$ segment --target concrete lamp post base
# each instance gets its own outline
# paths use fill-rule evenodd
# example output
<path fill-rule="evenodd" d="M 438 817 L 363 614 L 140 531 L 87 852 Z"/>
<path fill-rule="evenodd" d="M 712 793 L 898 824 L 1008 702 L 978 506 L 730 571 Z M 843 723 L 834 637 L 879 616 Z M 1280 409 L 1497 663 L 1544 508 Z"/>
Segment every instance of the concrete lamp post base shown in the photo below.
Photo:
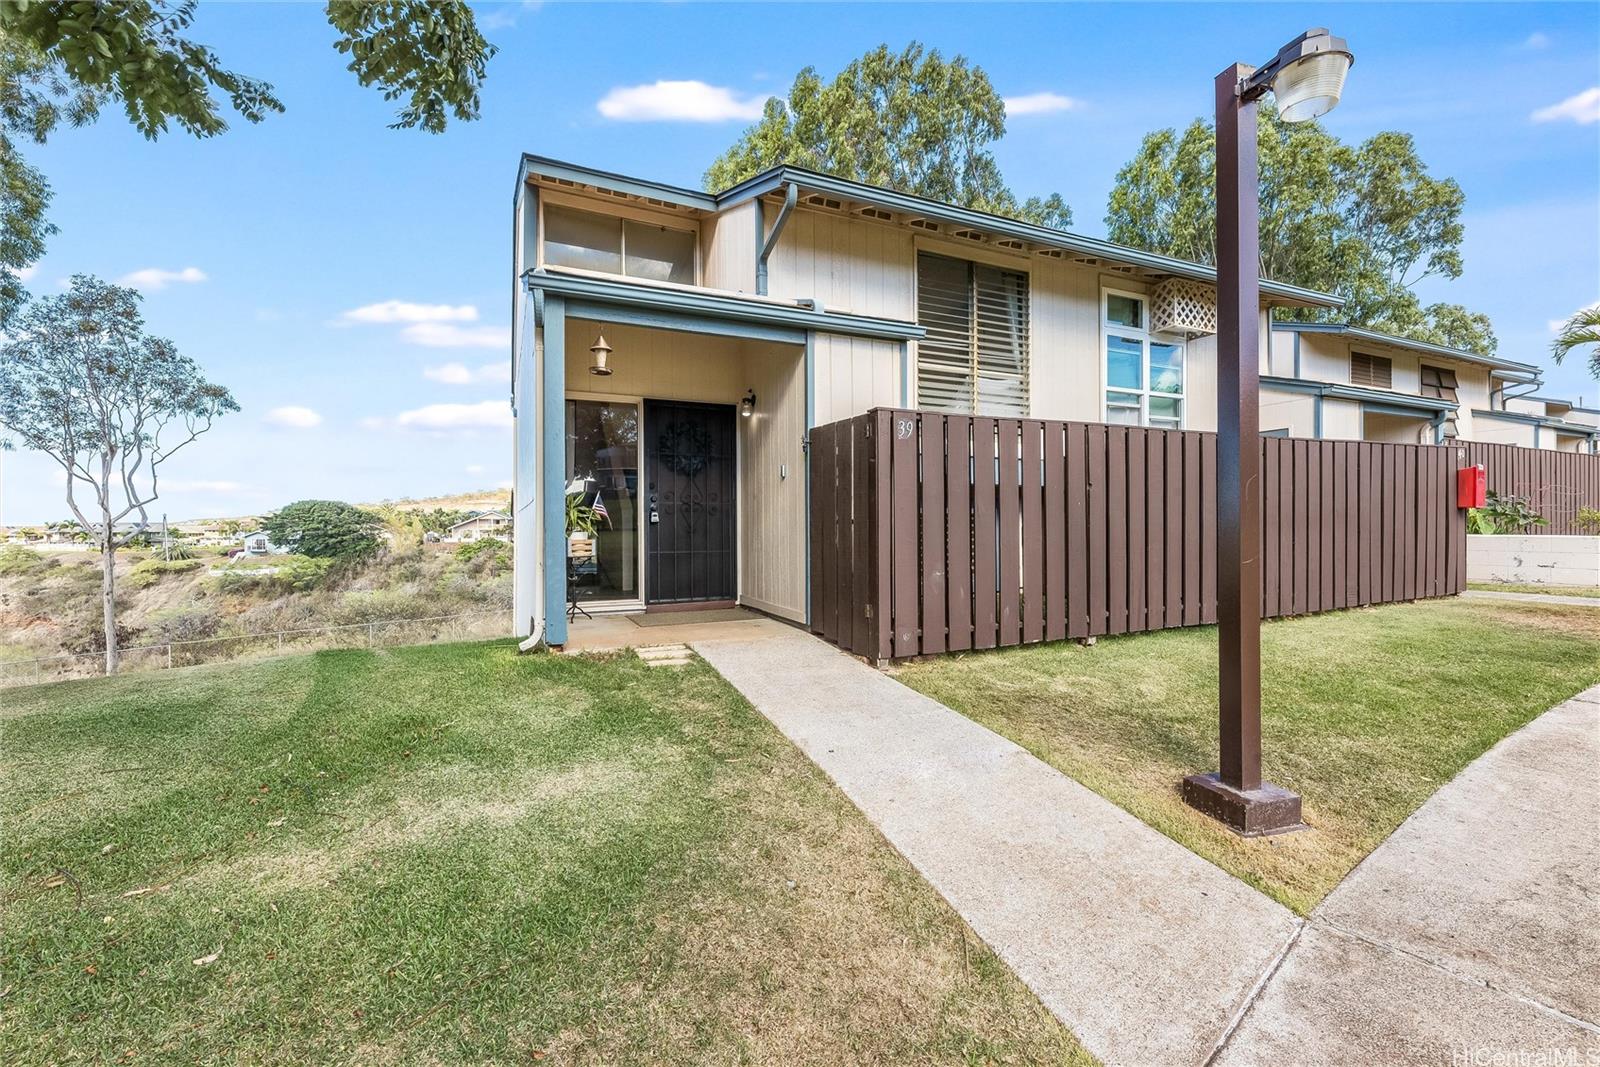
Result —
<path fill-rule="evenodd" d="M 1248 838 L 1286 833 L 1307 828 L 1302 821 L 1301 799 L 1299 795 L 1265 781 L 1258 788 L 1250 790 L 1237 789 L 1223 782 L 1219 775 L 1213 773 L 1188 775 L 1182 782 L 1182 797 L 1187 804 L 1224 824 L 1242 837 Z"/>

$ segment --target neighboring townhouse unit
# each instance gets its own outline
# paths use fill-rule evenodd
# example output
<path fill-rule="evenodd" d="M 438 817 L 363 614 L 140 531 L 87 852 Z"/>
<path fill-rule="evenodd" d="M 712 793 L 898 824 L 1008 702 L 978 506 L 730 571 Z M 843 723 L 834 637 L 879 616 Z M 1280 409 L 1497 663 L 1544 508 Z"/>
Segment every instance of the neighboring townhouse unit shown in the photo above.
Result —
<path fill-rule="evenodd" d="M 1507 397 L 1539 387 L 1539 368 L 1524 363 L 1397 337 L 1345 325 L 1274 322 L 1270 357 L 1262 365 L 1260 426 L 1263 431 L 1301 437 L 1431 444 L 1454 438 L 1533 445 L 1531 437 L 1524 441 L 1518 421 L 1503 410 Z"/>
<path fill-rule="evenodd" d="M 1502 409 L 1483 414 L 1495 420 L 1498 436 L 1480 438 L 1545 449 L 1584 454 L 1600 454 L 1600 409 L 1586 407 L 1566 401 L 1536 396 L 1513 397 L 1504 400 Z"/>
<path fill-rule="evenodd" d="M 466 543 L 489 537 L 505 540 L 509 539 L 512 527 L 511 517 L 504 512 L 494 511 L 476 513 L 450 526 L 441 540 L 448 543 Z"/>
<path fill-rule="evenodd" d="M 809 486 L 804 449 L 810 429 L 881 406 L 1210 430 L 1217 417 L 1213 268 L 789 166 L 778 167 L 714 194 L 531 156 L 522 157 L 514 200 L 515 615 L 522 634 L 542 618 L 551 643 L 563 643 L 569 598 L 592 610 L 658 610 L 737 603 L 800 622 L 807 612 Z M 1536 380 L 1531 367 L 1383 339 L 1370 341 L 1390 361 L 1390 386 L 1355 385 L 1332 348 L 1346 339 L 1334 333 L 1282 335 L 1270 327 L 1270 308 L 1337 309 L 1336 297 L 1265 279 L 1261 286 L 1262 428 L 1315 436 L 1320 408 L 1325 435 L 1420 441 L 1425 426 L 1467 432 L 1475 407 L 1490 408 L 1495 385 Z M 572 506 L 597 510 L 595 535 L 568 528 Z M 1280 395 L 1299 413 L 1267 414 Z M 1423 364 L 1450 372 L 1421 381 Z"/>

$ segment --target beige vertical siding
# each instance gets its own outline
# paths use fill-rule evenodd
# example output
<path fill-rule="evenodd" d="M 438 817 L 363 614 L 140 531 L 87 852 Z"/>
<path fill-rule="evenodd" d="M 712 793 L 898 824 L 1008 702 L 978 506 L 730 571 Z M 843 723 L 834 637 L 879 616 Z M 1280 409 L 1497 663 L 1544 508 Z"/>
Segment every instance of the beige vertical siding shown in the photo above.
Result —
<path fill-rule="evenodd" d="M 1535 447 L 1534 427 L 1530 424 L 1488 417 L 1479 417 L 1474 420 L 1474 435 L 1471 440 L 1515 445 L 1523 447 Z"/>
<path fill-rule="evenodd" d="M 1363 414 L 1363 439 L 1376 442 L 1410 444 L 1433 443 L 1433 431 L 1429 420 L 1369 411 Z"/>
<path fill-rule="evenodd" d="M 1323 402 L 1323 418 L 1322 423 L 1323 437 L 1327 439 L 1346 440 L 1362 440 L 1362 408 L 1359 402 L 1327 398 Z"/>
<path fill-rule="evenodd" d="M 740 292 L 754 292 L 757 255 L 755 233 L 757 206 L 752 200 L 704 221 L 701 228 L 702 284 L 711 288 Z"/>
<path fill-rule="evenodd" d="M 791 299 L 817 299 L 829 310 L 909 320 L 914 317 L 915 260 L 911 232 L 871 220 L 816 211 L 797 206 L 769 260 L 769 295 Z M 768 208 L 766 224 L 769 231 L 777 210 Z"/>
<path fill-rule="evenodd" d="M 901 378 L 901 345 L 897 342 L 817 334 L 814 343 L 815 392 L 814 421 L 819 425 L 847 418 L 877 406 L 898 406 L 902 405 Z"/>
<path fill-rule="evenodd" d="M 1285 430 L 1293 437 L 1310 438 L 1315 436 L 1315 398 L 1303 393 L 1263 388 L 1260 392 L 1260 405 L 1259 426 L 1262 431 Z"/>
<path fill-rule="evenodd" d="M 797 621 L 805 618 L 806 472 L 802 441 L 805 430 L 805 373 L 803 348 L 751 343 L 745 351 L 745 375 L 758 397 L 754 416 L 740 419 L 740 600 L 754 608 Z"/>

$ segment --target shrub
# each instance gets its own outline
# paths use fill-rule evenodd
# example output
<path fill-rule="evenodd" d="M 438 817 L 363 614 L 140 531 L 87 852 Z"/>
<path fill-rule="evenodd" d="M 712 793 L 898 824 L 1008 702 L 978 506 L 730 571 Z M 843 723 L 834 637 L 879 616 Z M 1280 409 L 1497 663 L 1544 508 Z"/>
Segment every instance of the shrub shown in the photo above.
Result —
<path fill-rule="evenodd" d="M 169 561 L 151 559 L 135 564 L 129 572 L 125 580 L 130 587 L 137 589 L 147 588 L 157 583 L 166 575 L 192 572 L 202 567 L 202 561 L 195 559 L 176 559 Z"/>
<path fill-rule="evenodd" d="M 1539 514 L 1524 498 L 1504 495 L 1491 491 L 1486 494 L 1486 505 L 1482 508 L 1469 509 L 1468 518 L 1468 531 L 1474 534 L 1505 534 L 1514 533 L 1531 526 L 1545 526 L 1549 521 Z"/>
<path fill-rule="evenodd" d="M 377 532 L 382 523 L 381 519 L 372 513 L 343 502 L 323 500 L 304 500 L 287 505 L 264 521 L 263 528 L 273 543 L 300 555 L 321 559 L 364 560 L 376 554 L 381 545 Z"/>
<path fill-rule="evenodd" d="M 153 615 L 148 621 L 148 630 L 151 640 L 156 643 L 191 641 L 200 640 L 214 636 L 221 626 L 221 617 L 217 611 L 208 607 L 177 610 Z"/>
<path fill-rule="evenodd" d="M 455 558 L 477 573 L 498 574 L 509 568 L 512 562 L 509 544 L 497 538 L 484 538 L 462 544 L 455 551 Z"/>
<path fill-rule="evenodd" d="M 222 592 L 231 594 L 258 593 L 273 595 L 309 591 L 318 587 L 331 571 L 336 561 L 330 558 L 313 559 L 293 554 L 275 558 L 270 564 L 233 565 L 218 576 L 216 585 Z"/>
<path fill-rule="evenodd" d="M 1600 534 L 1600 509 L 1582 507 L 1578 512 L 1575 518 L 1575 524 L 1579 530 L 1591 534 Z"/>
<path fill-rule="evenodd" d="M 21 545 L 7 545 L 0 548 L 0 576 L 15 577 L 36 575 L 50 568 L 58 565 L 57 561 L 37 551 Z"/>

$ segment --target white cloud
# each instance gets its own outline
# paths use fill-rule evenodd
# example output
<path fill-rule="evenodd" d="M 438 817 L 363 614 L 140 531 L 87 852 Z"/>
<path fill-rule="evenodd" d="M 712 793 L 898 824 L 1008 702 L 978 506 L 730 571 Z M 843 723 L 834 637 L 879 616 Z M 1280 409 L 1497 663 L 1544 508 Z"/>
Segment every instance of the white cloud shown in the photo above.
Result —
<path fill-rule="evenodd" d="M 37 272 L 37 266 L 26 266 L 18 269 L 17 274 L 21 281 L 29 281 Z"/>
<path fill-rule="evenodd" d="M 160 268 L 145 268 L 128 273 L 118 279 L 118 284 L 153 291 L 161 290 L 171 283 L 199 283 L 208 280 L 207 275 L 198 268 L 190 266 L 177 271 Z"/>
<path fill-rule="evenodd" d="M 1541 50 L 1548 47 L 1552 43 L 1550 37 L 1543 32 L 1535 31 L 1528 36 L 1522 43 L 1520 47 L 1526 50 Z"/>
<path fill-rule="evenodd" d="M 719 122 L 734 120 L 751 121 L 761 116 L 768 94 L 739 95 L 734 90 L 695 80 L 660 80 L 650 84 L 613 88 L 595 105 L 603 117 L 619 121 L 645 122 L 650 121 Z"/>
<path fill-rule="evenodd" d="M 485 469 L 483 465 L 479 464 L 470 464 L 465 467 L 465 471 L 466 473 L 475 475 L 483 473 Z"/>
<path fill-rule="evenodd" d="M 508 327 L 482 326 L 465 327 L 452 322 L 421 321 L 412 323 L 401 330 L 401 337 L 409 343 L 430 347 L 463 347 L 508 348 L 510 344 L 510 332 Z"/>
<path fill-rule="evenodd" d="M 341 314 L 340 321 L 347 324 L 429 323 L 450 322 L 470 322 L 478 320 L 478 309 L 471 305 L 425 304 L 394 300 L 388 300 L 347 310 Z"/>
<path fill-rule="evenodd" d="M 264 421 L 270 424 L 288 428 L 307 429 L 319 425 L 323 420 L 321 415 L 308 407 L 291 405 L 271 409 L 264 417 Z"/>
<path fill-rule="evenodd" d="M 1566 318 L 1547 320 L 1547 329 L 1552 334 L 1559 334 L 1571 317 Z M 1600 301 L 1596 301 L 1577 310 L 1582 311 L 1600 308 Z"/>
<path fill-rule="evenodd" d="M 1530 117 L 1533 122 L 1540 123 L 1568 120 L 1584 125 L 1600 122 L 1600 87 L 1595 87 L 1583 91 L 1556 104 L 1534 111 Z"/>
<path fill-rule="evenodd" d="M 524 0 L 519 4 L 500 3 L 491 5 L 476 5 L 475 20 L 478 28 L 485 31 L 499 29 L 507 29 L 515 27 L 521 14 L 538 10 L 542 5 L 542 0 Z"/>
<path fill-rule="evenodd" d="M 1076 109 L 1082 106 L 1082 101 L 1054 92 L 1045 91 L 1036 93 L 1007 97 L 1003 100 L 1008 118 L 1053 113 Z"/>
<path fill-rule="evenodd" d="M 423 368 L 423 376 L 431 380 L 450 385 L 466 385 L 480 383 L 510 382 L 510 362 L 485 364 L 473 370 L 460 362 L 450 362 L 439 366 Z"/>
<path fill-rule="evenodd" d="M 452 403 L 431 404 L 421 408 L 400 413 L 396 420 L 399 426 L 415 429 L 438 431 L 479 429 L 484 428 L 509 428 L 513 422 L 509 404 L 503 400 L 487 400 L 474 404 Z"/>

